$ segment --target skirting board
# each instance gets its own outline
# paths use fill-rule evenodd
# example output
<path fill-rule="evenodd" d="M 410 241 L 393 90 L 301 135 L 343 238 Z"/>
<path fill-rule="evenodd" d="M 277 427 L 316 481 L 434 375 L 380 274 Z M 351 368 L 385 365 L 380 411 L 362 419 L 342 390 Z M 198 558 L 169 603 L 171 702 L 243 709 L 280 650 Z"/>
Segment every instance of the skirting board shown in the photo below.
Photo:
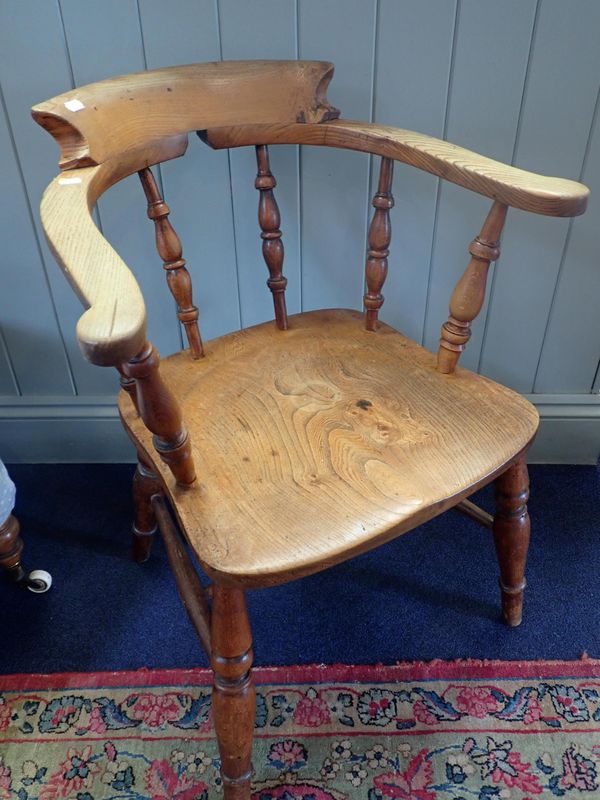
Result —
<path fill-rule="evenodd" d="M 26 402 L 18 403 L 12 398 L 0 399 L 0 458 L 7 463 L 126 463 L 135 461 L 133 448 L 122 428 L 112 398 L 40 398 L 33 402 L 28 397 Z M 529 459 L 530 463 L 596 464 L 600 455 L 600 394 L 581 395 L 529 395 L 528 397 L 538 408 L 541 418 L 540 430 L 531 450 Z"/>

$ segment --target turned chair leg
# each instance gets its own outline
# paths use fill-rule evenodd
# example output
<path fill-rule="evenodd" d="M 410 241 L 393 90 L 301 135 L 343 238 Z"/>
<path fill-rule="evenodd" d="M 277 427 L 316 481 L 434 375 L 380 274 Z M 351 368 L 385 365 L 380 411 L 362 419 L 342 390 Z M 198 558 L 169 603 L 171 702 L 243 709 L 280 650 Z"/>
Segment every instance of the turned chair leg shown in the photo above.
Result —
<path fill-rule="evenodd" d="M 133 558 L 137 563 L 142 563 L 149 559 L 153 537 L 157 529 L 157 522 L 151 500 L 154 495 L 162 493 L 160 483 L 156 474 L 138 452 L 138 463 L 133 480 L 134 521 L 132 531 Z"/>
<path fill-rule="evenodd" d="M 213 591 L 211 638 L 211 660 L 214 673 L 214 683 L 212 705 L 215 730 L 221 758 L 221 773 L 224 790 L 224 800 L 249 800 L 251 795 L 251 781 L 252 771 L 251 760 L 256 704 L 255 691 L 252 682 L 251 669 L 253 657 L 251 632 L 247 614 L 244 591 L 215 585 Z"/>
<path fill-rule="evenodd" d="M 23 548 L 23 542 L 19 535 L 20 527 L 17 519 L 11 513 L 7 518 L 0 526 L 0 566 L 8 571 L 10 578 L 16 582 L 24 579 L 26 573 L 21 564 L 21 556 Z"/>
<path fill-rule="evenodd" d="M 518 626 L 522 621 L 523 596 L 526 583 L 524 575 L 530 535 L 530 523 L 527 507 L 529 492 L 528 472 L 525 457 L 522 457 L 495 480 L 496 500 L 496 512 L 493 523 L 493 531 L 495 546 L 500 568 L 500 581 L 503 617 L 509 626 Z"/>

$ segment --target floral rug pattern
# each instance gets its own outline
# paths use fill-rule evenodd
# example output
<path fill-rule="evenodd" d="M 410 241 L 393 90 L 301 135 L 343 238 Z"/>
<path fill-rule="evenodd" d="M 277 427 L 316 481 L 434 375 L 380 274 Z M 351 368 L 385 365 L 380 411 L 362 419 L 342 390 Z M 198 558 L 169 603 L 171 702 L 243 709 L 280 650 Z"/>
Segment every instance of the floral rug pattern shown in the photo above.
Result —
<path fill-rule="evenodd" d="M 532 800 L 536 798 L 600 798 L 600 665 L 591 661 L 560 665 L 544 671 L 544 664 L 476 663 L 371 667 L 277 668 L 257 671 L 258 693 L 254 763 L 253 800 L 390 800 Z M 208 800 L 222 796 L 218 757 L 210 715 L 210 675 L 206 670 L 55 676 L 0 676 L 0 800 Z"/>

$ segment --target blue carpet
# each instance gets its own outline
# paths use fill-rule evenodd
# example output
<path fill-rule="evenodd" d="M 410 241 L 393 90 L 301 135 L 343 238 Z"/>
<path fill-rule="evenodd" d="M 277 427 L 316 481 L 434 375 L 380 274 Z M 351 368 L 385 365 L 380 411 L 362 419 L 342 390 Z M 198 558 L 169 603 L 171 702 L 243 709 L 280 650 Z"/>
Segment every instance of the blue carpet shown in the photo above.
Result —
<path fill-rule="evenodd" d="M 510 630 L 499 621 L 497 570 L 490 533 L 452 511 L 385 546 L 328 571 L 285 586 L 248 593 L 254 629 L 256 664 L 369 663 L 440 658 L 577 659 L 583 651 L 600 658 L 600 502 L 597 470 L 592 467 L 540 466 L 531 468 L 532 494 L 530 508 L 533 524 L 524 622 L 519 629 Z M 161 541 L 157 540 L 151 561 L 140 567 L 129 559 L 131 465 L 17 465 L 10 469 L 17 486 L 17 510 L 26 543 L 26 565 L 50 570 L 55 584 L 47 595 L 34 595 L 0 581 L 0 669 L 2 673 L 112 670 L 145 667 L 193 667 L 206 662 L 180 604 Z M 489 487 L 475 499 L 491 511 L 492 494 Z"/>

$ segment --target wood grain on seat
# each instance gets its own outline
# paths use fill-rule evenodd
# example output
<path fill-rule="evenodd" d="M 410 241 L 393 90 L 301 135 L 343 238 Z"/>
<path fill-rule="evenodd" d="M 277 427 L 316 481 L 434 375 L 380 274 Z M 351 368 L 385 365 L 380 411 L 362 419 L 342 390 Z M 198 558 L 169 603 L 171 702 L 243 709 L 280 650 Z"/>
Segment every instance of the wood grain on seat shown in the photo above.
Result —
<path fill-rule="evenodd" d="M 125 392 L 120 393 L 120 411 L 132 438 L 143 446 L 162 477 L 184 531 L 206 570 L 222 583 L 259 586 L 278 582 L 323 569 L 394 537 L 450 507 L 503 469 L 533 439 L 539 418 L 532 404 L 507 388 L 460 368 L 452 376 L 437 373 L 435 356 L 385 324 L 375 333 L 364 330 L 364 317 L 356 311 L 330 310 L 290 316 L 290 330 L 281 332 L 270 322 L 207 342 L 205 359 L 195 362 L 182 352 L 162 361 L 164 378 L 180 401 L 193 444 L 198 480 L 190 488 L 177 487 L 167 467 L 156 457 L 151 438 Z"/>

